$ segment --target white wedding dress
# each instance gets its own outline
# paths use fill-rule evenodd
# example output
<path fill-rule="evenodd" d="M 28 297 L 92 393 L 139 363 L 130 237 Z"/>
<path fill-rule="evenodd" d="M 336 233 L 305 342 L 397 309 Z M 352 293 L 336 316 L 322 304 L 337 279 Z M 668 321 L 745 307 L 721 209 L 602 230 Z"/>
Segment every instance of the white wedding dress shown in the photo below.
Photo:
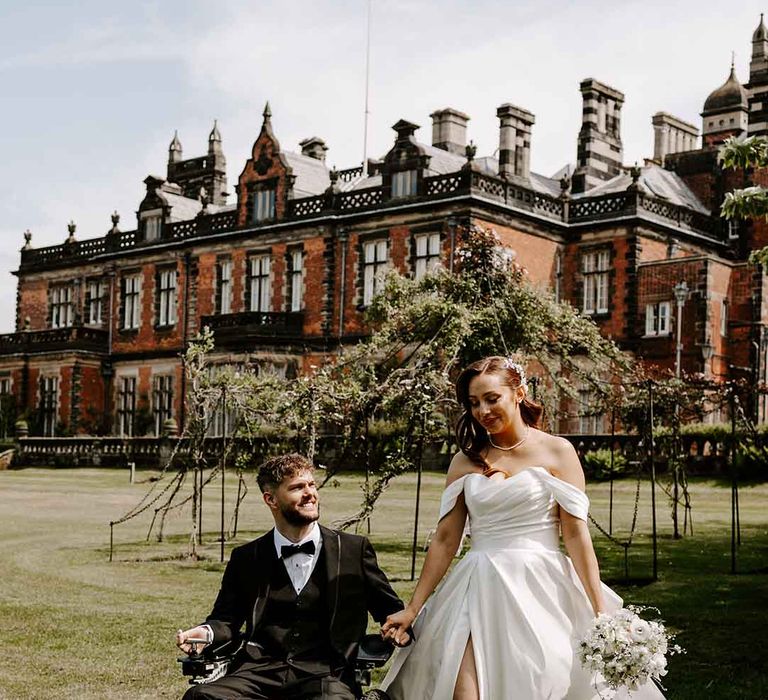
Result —
<path fill-rule="evenodd" d="M 594 616 L 591 605 L 570 559 L 560 551 L 557 506 L 586 521 L 589 503 L 584 493 L 540 467 L 531 467 L 503 480 L 491 479 L 478 473 L 468 474 L 451 483 L 442 494 L 440 519 L 452 510 L 463 491 L 469 516 L 472 546 L 432 594 L 414 623 L 415 643 L 397 652 L 382 686 L 393 700 L 451 700 L 466 643 L 471 634 L 481 700 L 599 700 L 594 678 L 582 668 L 576 654 L 577 638 L 585 632 Z M 614 697 L 635 700 L 653 700 L 665 697 L 651 682 L 629 695 L 622 690 Z M 609 587 L 602 585 L 606 609 L 620 608 L 623 602 Z"/>

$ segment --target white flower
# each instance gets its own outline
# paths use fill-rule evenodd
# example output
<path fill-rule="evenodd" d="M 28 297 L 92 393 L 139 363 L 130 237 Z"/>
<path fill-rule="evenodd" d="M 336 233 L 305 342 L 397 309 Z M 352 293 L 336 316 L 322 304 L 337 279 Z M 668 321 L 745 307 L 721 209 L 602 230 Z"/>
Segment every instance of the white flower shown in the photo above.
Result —
<path fill-rule="evenodd" d="M 630 626 L 630 635 L 632 640 L 636 642 L 644 642 L 648 640 L 651 635 L 651 626 L 644 620 L 638 618 L 632 622 Z"/>

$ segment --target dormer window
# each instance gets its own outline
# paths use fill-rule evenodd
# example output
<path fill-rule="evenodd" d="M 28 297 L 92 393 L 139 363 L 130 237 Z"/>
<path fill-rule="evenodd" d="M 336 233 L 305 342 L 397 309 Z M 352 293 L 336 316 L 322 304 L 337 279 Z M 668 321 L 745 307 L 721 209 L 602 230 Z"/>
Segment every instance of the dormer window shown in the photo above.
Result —
<path fill-rule="evenodd" d="M 162 211 L 157 210 L 155 211 L 143 212 L 141 216 L 144 228 L 144 241 L 152 241 L 157 240 L 161 237 L 162 217 Z"/>
<path fill-rule="evenodd" d="M 392 173 L 391 196 L 393 199 L 413 196 L 417 195 L 417 169 Z"/>
<path fill-rule="evenodd" d="M 275 202 L 276 196 L 275 187 L 270 188 L 265 188 L 254 191 L 253 198 L 252 221 L 255 222 L 267 221 L 275 218 Z"/>

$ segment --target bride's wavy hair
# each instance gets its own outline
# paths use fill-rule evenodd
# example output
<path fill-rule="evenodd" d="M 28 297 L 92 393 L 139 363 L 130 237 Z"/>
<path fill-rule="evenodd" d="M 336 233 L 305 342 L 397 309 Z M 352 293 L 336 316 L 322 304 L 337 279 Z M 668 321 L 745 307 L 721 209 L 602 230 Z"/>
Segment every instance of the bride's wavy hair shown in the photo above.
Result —
<path fill-rule="evenodd" d="M 482 453 L 489 443 L 489 436 L 487 430 L 473 418 L 469 397 L 469 385 L 475 377 L 488 373 L 498 374 L 505 385 L 513 389 L 523 386 L 527 392 L 527 384 L 523 367 L 510 358 L 498 356 L 490 356 L 472 363 L 463 370 L 456 381 L 456 397 L 463 411 L 456 425 L 457 444 L 463 453 L 487 472 L 492 469 Z M 520 404 L 520 412 L 523 420 L 529 427 L 540 428 L 543 414 L 543 406 L 529 399 L 526 394 Z"/>

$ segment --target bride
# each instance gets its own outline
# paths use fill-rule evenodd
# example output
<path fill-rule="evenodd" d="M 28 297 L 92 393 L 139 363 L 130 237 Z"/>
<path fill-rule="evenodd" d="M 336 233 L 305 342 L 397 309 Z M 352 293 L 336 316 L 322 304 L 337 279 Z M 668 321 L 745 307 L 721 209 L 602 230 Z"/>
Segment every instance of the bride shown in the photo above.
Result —
<path fill-rule="evenodd" d="M 582 466 L 570 442 L 538 430 L 542 408 L 526 398 L 527 387 L 523 367 L 508 358 L 490 357 L 468 366 L 457 379 L 456 394 L 464 411 L 456 427 L 460 449 L 451 462 L 440 507 L 440 520 L 412 598 L 405 610 L 389 616 L 381 632 L 398 644 L 412 624 L 416 642 L 398 652 L 382 686 L 393 700 L 598 700 L 600 684 L 581 666 L 576 655 L 577 640 L 597 614 L 621 607 L 621 599 L 600 581 L 598 565 L 587 524 L 588 503 Z M 451 564 L 469 518 L 472 547 L 435 591 Z M 632 700 L 653 700 L 664 697 L 651 682 L 631 694 Z M 569 556 L 559 550 L 559 533 Z M 615 697 L 629 697 L 623 690 Z"/>

